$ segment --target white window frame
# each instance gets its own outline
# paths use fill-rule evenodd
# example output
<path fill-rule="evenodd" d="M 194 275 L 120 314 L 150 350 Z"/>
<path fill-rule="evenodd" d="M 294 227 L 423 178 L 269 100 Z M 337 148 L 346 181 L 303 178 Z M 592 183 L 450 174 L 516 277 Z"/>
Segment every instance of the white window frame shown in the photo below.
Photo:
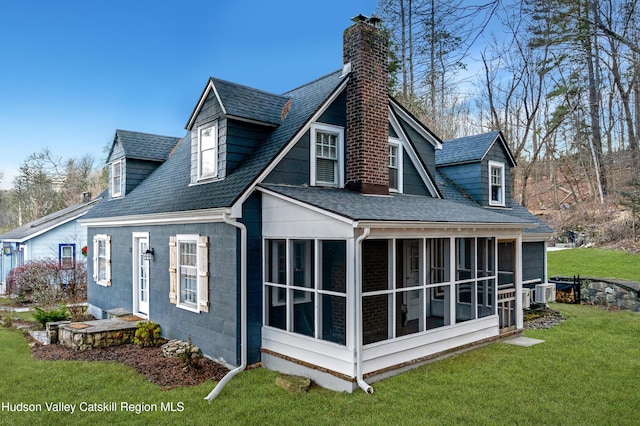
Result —
<path fill-rule="evenodd" d="M 505 164 L 501 162 L 493 161 L 488 161 L 488 171 L 489 203 L 490 206 L 499 206 L 504 207 L 505 205 L 506 192 L 505 183 Z M 500 176 L 501 180 L 500 185 L 501 190 L 500 195 L 500 200 L 497 201 L 493 199 L 493 189 L 494 185 L 493 180 L 493 176 L 492 172 L 495 168 L 500 170 Z"/>
<path fill-rule="evenodd" d="M 75 244 L 71 243 L 59 244 L 59 264 L 62 269 L 73 269 L 75 266 Z"/>
<path fill-rule="evenodd" d="M 111 184 L 111 196 L 115 198 L 123 196 L 124 178 L 123 170 L 124 168 L 124 159 L 120 159 L 112 163 L 110 168 L 111 176 L 110 182 Z M 117 186 L 115 181 L 116 179 L 116 175 L 115 171 L 117 165 L 119 172 L 118 177 L 119 175 L 119 183 Z"/>
<path fill-rule="evenodd" d="M 344 129 L 343 127 L 320 123 L 313 123 L 310 128 L 310 182 L 311 186 L 344 187 Z M 317 132 L 329 133 L 337 135 L 336 158 L 336 170 L 334 182 L 326 182 L 317 180 L 316 172 L 316 164 L 317 158 L 316 154 Z"/>
<path fill-rule="evenodd" d="M 198 252 L 198 235 L 192 234 L 186 235 L 178 235 L 176 236 L 177 274 L 177 307 L 194 312 L 199 312 L 198 305 L 199 296 L 198 293 L 198 263 L 199 259 Z M 195 247 L 196 264 L 188 267 L 193 269 L 193 273 L 195 284 L 195 303 L 185 303 L 181 297 L 182 291 L 182 276 L 187 268 L 186 266 L 181 264 L 181 252 L 180 248 L 183 243 L 193 244 Z"/>
<path fill-rule="evenodd" d="M 94 280 L 98 285 L 105 286 L 111 286 L 111 237 L 105 234 L 96 234 L 93 239 L 93 266 L 94 264 L 93 273 Z M 104 244 L 104 256 L 101 256 L 99 250 L 101 243 Z M 101 273 L 101 265 L 104 265 L 104 273 Z M 101 262 L 101 257 L 104 260 Z"/>
<path fill-rule="evenodd" d="M 208 124 L 198 127 L 197 161 L 197 177 L 199 181 L 215 178 L 218 176 L 218 152 L 219 148 L 218 133 L 218 127 L 216 123 L 208 123 Z M 213 164 L 213 172 L 205 173 L 203 170 L 203 156 L 202 135 L 204 131 L 209 129 L 213 132 L 214 145 L 212 148 L 208 148 L 203 151 L 213 151 L 214 162 Z"/>
<path fill-rule="evenodd" d="M 389 138 L 389 151 L 392 147 L 396 147 L 396 165 L 395 169 L 397 170 L 397 187 L 393 188 L 389 184 L 389 191 L 394 192 L 403 193 L 403 150 L 401 140 L 393 138 Z M 389 165 L 389 169 L 391 169 L 391 155 L 389 155 L 390 159 Z M 391 180 L 388 181 L 391 182 Z"/>
<path fill-rule="evenodd" d="M 197 313 L 204 312 L 209 312 L 209 248 L 208 237 L 196 234 L 178 234 L 170 238 L 170 302 L 175 304 L 179 308 Z M 196 291 L 196 303 L 184 303 L 181 297 L 181 288 L 182 282 L 181 278 L 184 266 L 180 262 L 180 243 L 193 243 L 196 247 L 196 264 L 195 269 Z"/>

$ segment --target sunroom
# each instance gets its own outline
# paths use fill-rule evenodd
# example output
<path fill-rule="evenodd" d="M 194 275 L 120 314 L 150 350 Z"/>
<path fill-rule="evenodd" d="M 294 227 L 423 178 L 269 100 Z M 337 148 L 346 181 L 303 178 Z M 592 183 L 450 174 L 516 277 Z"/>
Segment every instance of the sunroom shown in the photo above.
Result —
<path fill-rule="evenodd" d="M 350 217 L 348 206 L 341 211 L 329 201 L 344 195 L 328 191 L 324 201 L 326 210 L 307 204 L 295 188 L 263 190 L 263 276 L 264 314 L 262 332 L 262 358 L 264 367 L 288 373 L 308 376 L 322 386 L 338 390 L 352 391 L 358 386 L 370 391 L 369 383 L 443 354 L 497 338 L 504 327 L 516 328 L 520 314 L 515 296 L 508 305 L 499 305 L 499 293 L 507 288 L 517 295 L 521 265 L 520 243 L 522 229 L 528 225 L 499 214 L 478 209 L 478 222 L 463 223 L 454 213 L 448 215 L 457 223 L 435 221 L 369 220 Z M 385 204 L 395 200 L 401 209 L 423 197 L 369 197 L 347 194 L 339 205 L 350 206 L 346 201 L 359 201 L 365 211 L 375 211 L 378 216 L 384 215 Z M 498 261 L 501 246 L 511 247 L 508 268 Z M 446 207 L 451 203 L 430 199 L 425 201 Z M 371 201 L 378 209 L 366 209 Z M 507 269 L 507 281 L 501 269 Z"/>

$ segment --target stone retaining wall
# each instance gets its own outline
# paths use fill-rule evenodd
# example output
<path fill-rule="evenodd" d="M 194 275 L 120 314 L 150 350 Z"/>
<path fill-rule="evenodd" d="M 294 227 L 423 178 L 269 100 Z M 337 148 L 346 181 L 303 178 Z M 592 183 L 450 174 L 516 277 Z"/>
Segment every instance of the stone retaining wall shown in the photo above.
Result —
<path fill-rule="evenodd" d="M 67 327 L 58 329 L 59 343 L 75 350 L 86 350 L 94 348 L 100 348 L 120 345 L 124 344 L 133 343 L 135 333 L 135 329 L 102 331 L 92 332 L 80 332 Z"/>
<path fill-rule="evenodd" d="M 630 310 L 634 312 L 640 312 L 640 301 L 636 292 L 610 282 L 590 281 L 583 281 L 581 288 L 581 299 L 586 302 L 592 303 L 596 305 L 615 307 L 625 310 Z"/>

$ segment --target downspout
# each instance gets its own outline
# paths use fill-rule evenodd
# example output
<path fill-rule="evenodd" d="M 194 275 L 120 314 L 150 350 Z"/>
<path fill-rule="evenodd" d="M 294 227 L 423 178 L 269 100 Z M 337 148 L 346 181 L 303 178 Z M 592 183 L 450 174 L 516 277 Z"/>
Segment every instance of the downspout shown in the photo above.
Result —
<path fill-rule="evenodd" d="M 359 387 L 367 394 L 372 394 L 374 391 L 373 387 L 364 381 L 362 370 L 362 350 L 363 344 L 362 333 L 362 285 L 361 281 L 362 273 L 362 241 L 370 235 L 370 228 L 364 228 L 364 232 L 356 240 L 356 251 L 355 256 L 356 260 L 355 281 L 355 296 L 356 300 L 355 307 L 356 307 L 355 324 L 356 356 L 356 380 Z"/>
<path fill-rule="evenodd" d="M 217 384 L 205 398 L 210 403 L 220 394 L 226 384 L 236 375 L 244 370 L 247 365 L 247 273 L 247 231 L 246 226 L 235 219 L 230 219 L 226 211 L 223 215 L 224 222 L 241 230 L 241 252 L 240 291 L 241 295 L 240 299 L 241 309 L 240 317 L 241 333 L 241 364 L 237 367 L 227 373 Z"/>

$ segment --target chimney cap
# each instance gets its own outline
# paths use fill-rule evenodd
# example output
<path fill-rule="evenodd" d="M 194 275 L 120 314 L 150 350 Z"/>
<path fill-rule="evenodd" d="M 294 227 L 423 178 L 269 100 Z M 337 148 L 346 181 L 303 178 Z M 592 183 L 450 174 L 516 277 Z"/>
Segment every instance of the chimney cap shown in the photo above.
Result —
<path fill-rule="evenodd" d="M 351 19 L 352 21 L 356 23 L 360 22 L 364 22 L 369 24 L 375 27 L 379 26 L 378 25 L 382 20 L 376 16 L 368 17 L 362 14 L 359 14 Z"/>

